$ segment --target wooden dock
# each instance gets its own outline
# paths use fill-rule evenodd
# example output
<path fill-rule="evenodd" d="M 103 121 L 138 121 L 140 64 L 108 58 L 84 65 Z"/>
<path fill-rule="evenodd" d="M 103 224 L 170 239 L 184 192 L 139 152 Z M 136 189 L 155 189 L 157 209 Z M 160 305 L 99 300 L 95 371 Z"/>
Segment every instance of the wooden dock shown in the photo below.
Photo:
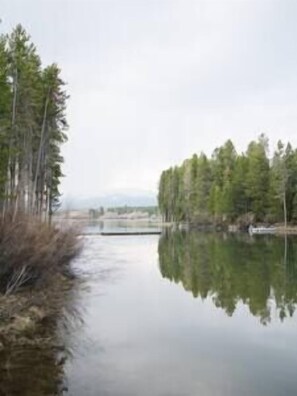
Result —
<path fill-rule="evenodd" d="M 98 235 L 105 236 L 129 236 L 148 235 L 161 235 L 162 233 L 162 231 L 134 231 L 128 232 L 122 231 L 124 232 L 118 231 L 116 232 L 103 232 L 87 233 L 83 233 L 80 235 L 85 236 L 94 236 Z"/>
<path fill-rule="evenodd" d="M 159 231 L 137 231 L 133 232 L 133 231 L 131 232 L 102 232 L 101 235 L 106 236 L 127 236 L 144 235 L 159 235 L 163 232 Z"/>

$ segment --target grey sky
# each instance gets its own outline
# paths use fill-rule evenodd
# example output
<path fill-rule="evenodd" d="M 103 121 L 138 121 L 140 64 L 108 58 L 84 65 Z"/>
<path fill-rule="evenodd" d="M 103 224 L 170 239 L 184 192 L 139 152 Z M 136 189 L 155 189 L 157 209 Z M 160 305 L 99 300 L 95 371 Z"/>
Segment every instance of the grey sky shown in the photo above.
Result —
<path fill-rule="evenodd" d="M 96 195 L 116 189 L 133 189 L 156 190 L 161 170 L 178 163 L 195 152 L 203 151 L 208 154 L 230 137 L 239 150 L 244 150 L 247 142 L 265 132 L 273 144 L 280 138 L 297 144 L 297 0 L 264 1 L 147 0 L 1 0 L 0 5 L 0 16 L 3 20 L 0 30 L 8 32 L 19 21 L 29 31 L 45 63 L 57 62 L 62 69 L 71 97 L 68 108 L 69 141 L 63 150 L 66 161 L 64 171 L 66 175 L 62 188 L 65 195 Z"/>

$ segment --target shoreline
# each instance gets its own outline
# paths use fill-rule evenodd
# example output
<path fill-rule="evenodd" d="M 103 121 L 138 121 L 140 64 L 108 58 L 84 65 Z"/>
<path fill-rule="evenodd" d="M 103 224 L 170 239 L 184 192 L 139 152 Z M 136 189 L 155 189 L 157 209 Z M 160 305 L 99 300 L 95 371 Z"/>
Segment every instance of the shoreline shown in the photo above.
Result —
<path fill-rule="evenodd" d="M 67 304 L 69 299 L 79 282 L 79 278 L 72 279 L 58 273 L 53 280 L 48 284 L 41 288 L 23 290 L 17 293 L 7 296 L 3 294 L 0 298 L 0 316 L 1 320 L 0 329 L 0 353 L 15 347 L 52 348 L 63 348 L 59 341 L 59 337 L 56 330 L 58 321 L 64 318 L 67 313 Z"/>
<path fill-rule="evenodd" d="M 230 224 L 226 225 L 222 224 L 204 224 L 206 225 L 199 224 L 195 224 L 172 222 L 165 223 L 161 223 L 160 226 L 167 228 L 171 228 L 176 231 L 176 230 L 183 231 L 211 231 L 216 232 L 225 231 L 229 233 L 233 233 L 248 232 L 248 231 L 235 224 Z M 297 225 L 292 225 L 285 227 L 284 225 L 276 224 L 278 225 L 273 224 L 269 224 L 268 226 L 276 229 L 274 234 L 281 235 L 297 235 Z M 263 223 L 255 223 L 255 227 L 259 227 L 263 225 Z M 267 227 L 266 223 L 264 226 Z"/>
<path fill-rule="evenodd" d="M 297 235 L 297 226 L 291 226 L 287 227 L 281 226 L 276 226 L 276 234 L 283 235 Z"/>
<path fill-rule="evenodd" d="M 35 347 L 45 347 L 53 344 L 56 339 L 56 327 L 61 318 L 66 315 L 69 307 L 70 297 L 79 283 L 80 278 L 71 264 L 72 260 L 79 255 L 82 247 L 82 240 L 77 237 L 76 233 L 73 229 L 61 230 L 34 217 L 20 215 L 13 221 L 9 218 L 3 218 L 0 236 L 0 261 L 1 265 L 0 278 L 0 351 L 19 345 Z"/>

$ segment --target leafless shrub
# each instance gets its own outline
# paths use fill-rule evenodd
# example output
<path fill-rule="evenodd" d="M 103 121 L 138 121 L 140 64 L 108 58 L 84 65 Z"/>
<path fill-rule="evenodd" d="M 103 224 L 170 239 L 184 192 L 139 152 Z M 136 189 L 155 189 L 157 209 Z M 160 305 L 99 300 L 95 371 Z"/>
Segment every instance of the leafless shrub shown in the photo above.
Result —
<path fill-rule="evenodd" d="M 11 294 L 25 287 L 41 287 L 54 276 L 58 274 L 65 276 L 73 276 L 70 265 L 71 260 L 80 252 L 81 244 L 74 229 L 62 230 L 47 224 L 33 217 L 20 215 L 13 221 L 8 216 L 4 219 L 0 219 L 0 293 L 5 294 Z"/>

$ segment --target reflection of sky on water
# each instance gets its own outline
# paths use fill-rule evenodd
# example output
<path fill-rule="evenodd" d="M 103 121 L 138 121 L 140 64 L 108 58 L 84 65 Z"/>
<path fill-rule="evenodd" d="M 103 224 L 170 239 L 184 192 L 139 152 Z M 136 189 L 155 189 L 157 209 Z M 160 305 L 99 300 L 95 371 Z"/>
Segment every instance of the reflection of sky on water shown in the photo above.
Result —
<path fill-rule="evenodd" d="M 175 284 L 161 277 L 158 265 L 158 236 L 153 236 L 123 238 L 119 237 L 92 237 L 88 239 L 85 250 L 77 265 L 87 265 L 87 269 L 96 276 L 90 283 L 90 290 L 82 294 L 82 304 L 86 306 L 85 326 L 77 336 L 82 342 L 77 354 L 67 367 L 70 394 L 74 396 L 82 395 L 127 396 L 139 395 L 146 396 L 230 395 L 295 395 L 297 388 L 296 372 L 297 362 L 297 322 L 295 317 L 280 321 L 272 301 L 271 320 L 267 327 L 261 324 L 258 317 L 250 314 L 248 306 L 238 302 L 232 317 L 228 316 L 222 308 L 215 307 L 211 296 L 203 300 L 185 291 L 181 283 Z M 110 277 L 99 275 L 110 271 Z"/>
<path fill-rule="evenodd" d="M 159 225 L 153 222 L 151 222 L 145 219 L 146 220 L 130 220 L 132 221 L 126 220 L 106 220 L 102 221 L 98 220 L 89 221 L 84 223 L 81 228 L 83 233 L 89 234 L 105 232 L 123 232 L 127 231 L 127 232 L 131 231 L 135 232 L 154 231 L 158 231 L 161 229 Z"/>

